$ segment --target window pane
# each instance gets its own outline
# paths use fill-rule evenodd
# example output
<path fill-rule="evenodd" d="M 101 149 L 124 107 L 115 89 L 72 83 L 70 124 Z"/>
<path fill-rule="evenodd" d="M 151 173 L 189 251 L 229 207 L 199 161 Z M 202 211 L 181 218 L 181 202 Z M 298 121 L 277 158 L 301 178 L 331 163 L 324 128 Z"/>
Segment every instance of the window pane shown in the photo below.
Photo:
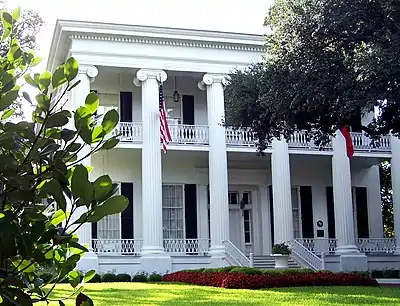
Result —
<path fill-rule="evenodd" d="M 184 239 L 184 214 L 183 191 L 183 185 L 163 185 L 163 232 L 164 238 L 177 239 Z"/>
<path fill-rule="evenodd" d="M 229 204 L 236 205 L 238 204 L 238 193 L 236 192 L 230 192 L 229 195 Z"/>
<path fill-rule="evenodd" d="M 251 243 L 250 237 L 250 233 L 248 232 L 246 232 L 245 235 L 245 243 Z"/>
<path fill-rule="evenodd" d="M 243 195 L 243 203 L 246 205 L 250 205 L 251 203 L 251 193 L 249 192 L 244 192 Z"/>
<path fill-rule="evenodd" d="M 299 208 L 298 192 L 297 188 L 292 188 L 291 191 L 292 204 L 292 208 Z"/>

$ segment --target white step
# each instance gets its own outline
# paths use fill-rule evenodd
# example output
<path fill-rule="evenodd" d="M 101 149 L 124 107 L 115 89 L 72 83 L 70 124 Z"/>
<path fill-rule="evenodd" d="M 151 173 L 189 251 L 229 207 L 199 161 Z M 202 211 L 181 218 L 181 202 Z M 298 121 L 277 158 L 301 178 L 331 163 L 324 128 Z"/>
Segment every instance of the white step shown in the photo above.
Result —
<path fill-rule="evenodd" d="M 255 268 L 268 269 L 274 269 L 275 263 L 275 261 L 273 257 L 271 256 L 254 256 L 253 262 Z M 291 258 L 289 258 L 288 262 L 289 268 L 301 269 L 301 266 Z"/>

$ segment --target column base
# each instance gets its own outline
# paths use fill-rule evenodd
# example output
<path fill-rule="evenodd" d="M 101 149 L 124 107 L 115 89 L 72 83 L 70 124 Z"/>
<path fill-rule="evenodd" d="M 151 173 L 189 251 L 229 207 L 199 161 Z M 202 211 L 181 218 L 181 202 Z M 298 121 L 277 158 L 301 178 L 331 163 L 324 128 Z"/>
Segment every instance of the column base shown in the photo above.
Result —
<path fill-rule="evenodd" d="M 225 248 L 222 244 L 221 246 L 217 246 L 211 247 L 209 253 L 211 256 L 211 267 L 214 268 L 218 268 L 223 267 L 230 266 L 230 265 L 227 260 L 227 256 Z"/>
<path fill-rule="evenodd" d="M 79 271 L 86 272 L 90 270 L 94 270 L 97 272 L 99 272 L 99 262 L 97 254 L 91 251 L 89 251 L 81 258 L 77 264 L 77 265 L 76 269 Z"/>
<path fill-rule="evenodd" d="M 165 251 L 163 247 L 155 246 L 143 246 L 141 250 L 141 256 L 151 256 L 149 257 L 157 256 L 161 256 L 165 254 Z"/>
<path fill-rule="evenodd" d="M 359 271 L 368 271 L 368 262 L 367 257 L 366 255 L 361 253 L 357 254 L 353 253 L 355 254 L 342 254 L 340 257 L 340 271 L 348 272 Z"/>
<path fill-rule="evenodd" d="M 400 246 L 396 246 L 396 248 L 393 254 L 396 255 L 400 255 Z"/>
<path fill-rule="evenodd" d="M 344 246 L 338 246 L 335 252 L 335 253 L 339 255 L 342 254 L 349 254 L 353 253 L 356 254 L 360 254 L 360 252 L 357 247 L 356 245 L 346 245 Z"/>
<path fill-rule="evenodd" d="M 170 256 L 166 253 L 165 253 L 157 255 L 155 254 L 148 254 L 142 255 L 142 257 L 140 261 L 140 271 L 143 271 L 149 274 L 153 273 L 164 274 L 171 273 L 172 271 L 172 260 Z"/>

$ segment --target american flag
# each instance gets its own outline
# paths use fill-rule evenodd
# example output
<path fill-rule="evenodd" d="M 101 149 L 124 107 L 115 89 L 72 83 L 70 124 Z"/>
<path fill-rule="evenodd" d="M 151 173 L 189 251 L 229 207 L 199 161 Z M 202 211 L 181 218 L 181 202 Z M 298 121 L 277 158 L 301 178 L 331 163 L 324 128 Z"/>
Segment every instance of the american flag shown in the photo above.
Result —
<path fill-rule="evenodd" d="M 172 140 L 167 120 L 167 115 L 165 107 L 165 102 L 163 92 L 163 87 L 161 83 L 159 86 L 159 99 L 160 119 L 160 141 L 161 141 L 164 153 L 168 152 L 166 147 L 168 143 Z"/>

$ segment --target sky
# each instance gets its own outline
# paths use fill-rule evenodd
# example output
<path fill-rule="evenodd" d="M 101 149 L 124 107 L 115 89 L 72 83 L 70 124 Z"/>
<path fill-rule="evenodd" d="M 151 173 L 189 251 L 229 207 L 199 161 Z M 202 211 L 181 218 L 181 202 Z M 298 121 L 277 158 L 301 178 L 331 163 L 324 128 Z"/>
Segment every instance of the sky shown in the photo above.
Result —
<path fill-rule="evenodd" d="M 48 54 L 56 20 L 61 19 L 93 21 L 141 25 L 147 25 L 173 27 L 193 29 L 214 30 L 233 32 L 261 34 L 265 32 L 263 26 L 263 20 L 273 0 L 249 0 L 245 1 L 235 0 L 146 0 L 113 0 L 109 1 L 91 0 L 8 0 L 9 6 L 19 6 L 23 9 L 33 9 L 39 13 L 45 21 L 45 25 L 38 37 L 39 50 L 35 53 L 46 60 Z"/>
<path fill-rule="evenodd" d="M 261 34 L 266 33 L 262 23 L 273 0 L 248 0 L 244 1 L 236 0 L 143 0 L 113 0 L 109 1 L 93 0 L 7 0 L 8 6 L 11 11 L 18 6 L 23 10 L 33 9 L 41 15 L 45 23 L 37 38 L 38 50 L 34 53 L 43 59 L 42 63 L 36 67 L 33 72 L 41 72 L 45 70 L 47 59 L 55 25 L 57 19 L 79 20 L 101 22 L 171 27 L 244 33 Z M 24 115 L 30 114 L 32 107 L 27 104 L 23 106 Z M 28 119 L 25 115 L 24 119 Z"/>

